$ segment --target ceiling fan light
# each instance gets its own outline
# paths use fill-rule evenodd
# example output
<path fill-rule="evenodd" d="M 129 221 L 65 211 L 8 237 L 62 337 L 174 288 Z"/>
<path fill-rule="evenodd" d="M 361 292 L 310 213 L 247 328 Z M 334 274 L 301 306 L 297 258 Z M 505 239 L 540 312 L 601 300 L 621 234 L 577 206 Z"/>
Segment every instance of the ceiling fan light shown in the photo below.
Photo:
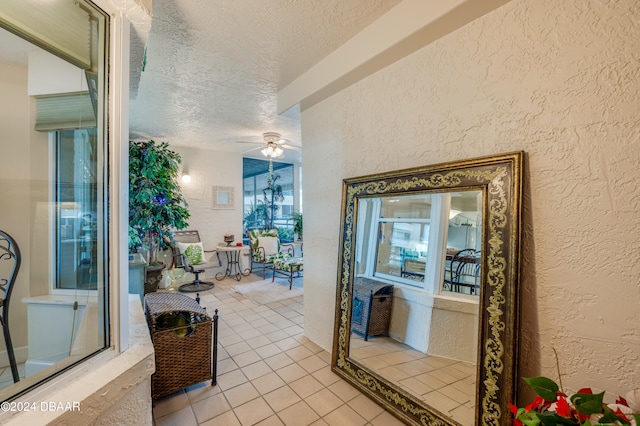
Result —
<path fill-rule="evenodd" d="M 275 158 L 281 156 L 284 152 L 280 147 L 274 146 L 271 144 L 264 149 L 260 152 L 266 157 Z"/>

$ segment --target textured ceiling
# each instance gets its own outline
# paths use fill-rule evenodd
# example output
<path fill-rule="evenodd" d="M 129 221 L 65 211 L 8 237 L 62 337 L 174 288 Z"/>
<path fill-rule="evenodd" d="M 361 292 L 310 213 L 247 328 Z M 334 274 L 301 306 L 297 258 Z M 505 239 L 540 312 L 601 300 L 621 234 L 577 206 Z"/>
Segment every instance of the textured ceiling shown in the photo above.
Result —
<path fill-rule="evenodd" d="M 236 141 L 261 141 L 263 132 L 276 131 L 293 144 L 301 146 L 299 112 L 292 111 L 277 116 L 277 91 L 282 88 L 401 1 L 399 0 L 324 0 L 320 1 L 282 0 L 154 0 L 152 21 L 146 47 L 146 63 L 142 71 L 139 63 L 132 63 L 132 75 L 140 75 L 138 86 L 133 88 L 130 110 L 130 127 L 133 138 L 153 138 L 167 141 L 174 145 L 206 149 L 242 152 L 253 147 Z"/>

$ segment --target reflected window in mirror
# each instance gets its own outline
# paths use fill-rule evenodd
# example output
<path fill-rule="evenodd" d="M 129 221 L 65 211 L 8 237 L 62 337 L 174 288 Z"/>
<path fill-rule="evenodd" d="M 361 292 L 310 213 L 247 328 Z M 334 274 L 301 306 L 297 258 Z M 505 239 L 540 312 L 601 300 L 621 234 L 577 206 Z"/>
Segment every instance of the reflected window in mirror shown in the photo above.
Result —
<path fill-rule="evenodd" d="M 439 294 L 478 296 L 480 291 L 480 261 L 482 234 L 482 191 L 473 190 L 455 192 L 391 196 L 359 199 L 358 203 L 356 276 L 375 279 L 419 288 L 430 293 Z"/>

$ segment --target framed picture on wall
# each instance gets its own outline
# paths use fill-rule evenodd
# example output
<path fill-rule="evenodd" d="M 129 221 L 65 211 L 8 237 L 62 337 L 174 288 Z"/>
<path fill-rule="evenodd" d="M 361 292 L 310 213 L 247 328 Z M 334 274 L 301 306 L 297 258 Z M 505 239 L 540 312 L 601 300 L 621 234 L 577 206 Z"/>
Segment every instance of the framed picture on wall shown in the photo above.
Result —
<path fill-rule="evenodd" d="M 211 209 L 234 209 L 234 187 L 218 186 L 212 186 L 212 200 Z"/>

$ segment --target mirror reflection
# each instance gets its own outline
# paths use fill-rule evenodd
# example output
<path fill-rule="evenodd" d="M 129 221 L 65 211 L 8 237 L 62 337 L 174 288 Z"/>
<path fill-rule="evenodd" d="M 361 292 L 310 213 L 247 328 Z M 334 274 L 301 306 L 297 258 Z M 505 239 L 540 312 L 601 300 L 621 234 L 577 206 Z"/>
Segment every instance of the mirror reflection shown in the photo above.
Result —
<path fill-rule="evenodd" d="M 343 179 L 343 200 L 332 365 L 331 370 L 407 424 L 426 425 L 492 424 L 505 426 L 511 423 L 509 412 L 504 410 L 513 399 L 517 362 L 518 298 L 522 170 L 523 152 L 506 154 L 351 178 Z"/>
<path fill-rule="evenodd" d="M 405 390 L 462 424 L 473 424 L 475 410 L 478 333 L 478 297 L 480 293 L 482 225 L 482 191 L 471 190 L 445 193 L 428 193 L 362 198 L 357 201 L 357 221 L 350 347 L 350 357 Z"/>

